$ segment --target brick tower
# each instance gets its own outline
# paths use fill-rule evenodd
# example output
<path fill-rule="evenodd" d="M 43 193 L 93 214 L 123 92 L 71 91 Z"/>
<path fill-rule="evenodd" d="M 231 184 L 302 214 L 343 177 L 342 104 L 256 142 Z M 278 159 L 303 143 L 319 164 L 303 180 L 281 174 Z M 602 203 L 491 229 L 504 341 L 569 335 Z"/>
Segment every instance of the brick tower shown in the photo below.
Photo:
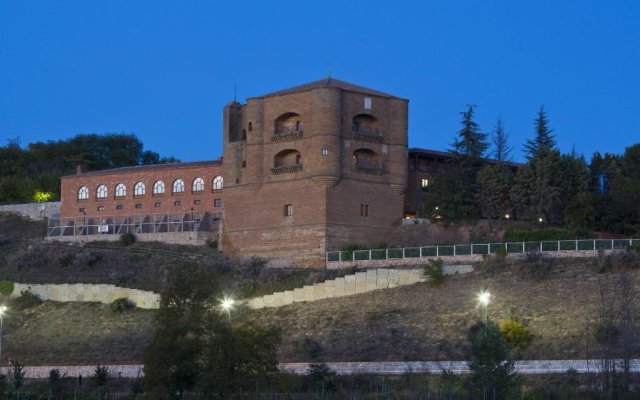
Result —
<path fill-rule="evenodd" d="M 356 242 L 371 245 L 385 241 L 390 229 L 401 222 L 405 189 L 407 184 L 407 153 L 408 101 L 380 92 L 330 78 L 262 96 L 249 98 L 244 106 L 234 101 L 224 107 L 223 129 L 224 133 L 224 226 L 223 249 L 239 255 L 256 255 L 286 259 L 301 265 L 323 264 L 325 251 L 338 250 L 345 242 Z"/>

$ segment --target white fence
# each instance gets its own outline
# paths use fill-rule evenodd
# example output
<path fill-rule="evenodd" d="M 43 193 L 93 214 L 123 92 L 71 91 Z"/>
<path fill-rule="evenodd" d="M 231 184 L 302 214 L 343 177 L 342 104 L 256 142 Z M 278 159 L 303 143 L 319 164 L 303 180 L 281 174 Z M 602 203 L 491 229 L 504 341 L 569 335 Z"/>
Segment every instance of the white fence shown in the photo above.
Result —
<path fill-rule="evenodd" d="M 361 261 L 418 258 L 429 258 L 447 256 L 460 256 L 494 254 L 498 251 L 506 251 L 506 253 L 525 253 L 535 251 L 545 252 L 611 250 L 623 250 L 631 247 L 640 246 L 640 239 L 579 239 L 575 240 L 538 241 L 530 242 L 514 242 L 467 244 L 394 248 L 326 252 L 326 262 Z"/>

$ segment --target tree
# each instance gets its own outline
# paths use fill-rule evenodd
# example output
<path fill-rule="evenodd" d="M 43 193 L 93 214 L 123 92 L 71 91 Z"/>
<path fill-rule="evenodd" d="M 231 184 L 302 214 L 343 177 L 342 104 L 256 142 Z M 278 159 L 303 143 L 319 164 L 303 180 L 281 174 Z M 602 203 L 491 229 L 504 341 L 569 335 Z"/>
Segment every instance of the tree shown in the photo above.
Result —
<path fill-rule="evenodd" d="M 517 383 L 517 378 L 513 361 L 509 359 L 510 347 L 496 323 L 489 321 L 474 328 L 471 333 L 471 360 L 469 364 L 471 386 L 476 398 L 483 399 L 506 399 Z"/>
<path fill-rule="evenodd" d="M 219 285 L 213 270 L 202 265 L 186 264 L 170 270 L 167 279 L 167 284 L 161 295 L 160 305 L 156 318 L 154 336 L 144 352 L 145 386 L 148 392 L 161 396 L 163 392 L 173 398 L 181 399 L 186 391 L 196 387 L 202 367 L 201 359 L 206 341 L 205 321 L 214 304 L 213 296 L 218 290 Z"/>
<path fill-rule="evenodd" d="M 460 113 L 462 115 L 461 122 L 462 127 L 458 133 L 458 137 L 454 140 L 452 152 L 460 156 L 474 158 L 478 159 L 482 158 L 488 146 L 487 139 L 487 134 L 481 132 L 479 126 L 473 119 L 475 105 L 467 105 L 467 110 Z"/>
<path fill-rule="evenodd" d="M 238 392 L 267 384 L 278 372 L 277 346 L 280 342 L 280 336 L 278 332 L 271 328 L 266 329 L 253 324 L 239 325 L 230 323 L 218 313 L 214 313 L 209 316 L 208 330 L 205 334 L 208 338 L 203 354 L 203 363 L 199 386 L 207 397 L 223 399 L 230 393 Z"/>
<path fill-rule="evenodd" d="M 478 201 L 482 214 L 489 218 L 495 219 L 511 212 L 512 207 L 511 202 L 510 189 L 513 185 L 514 175 L 510 168 L 500 163 L 495 165 L 488 164 L 481 168 L 477 175 L 478 195 Z"/>
<path fill-rule="evenodd" d="M 511 159 L 510 154 L 512 150 L 508 143 L 509 136 L 504 127 L 503 122 L 501 116 L 497 120 L 495 128 L 492 137 L 492 143 L 494 147 L 493 155 L 496 161 L 507 161 Z"/>
<path fill-rule="evenodd" d="M 555 136 L 552 129 L 549 128 L 549 121 L 543 106 L 541 106 L 538 112 L 536 119 L 534 120 L 535 136 L 533 139 L 528 139 L 525 144 L 525 154 L 528 159 L 534 159 L 545 153 L 555 149 L 556 145 Z"/>

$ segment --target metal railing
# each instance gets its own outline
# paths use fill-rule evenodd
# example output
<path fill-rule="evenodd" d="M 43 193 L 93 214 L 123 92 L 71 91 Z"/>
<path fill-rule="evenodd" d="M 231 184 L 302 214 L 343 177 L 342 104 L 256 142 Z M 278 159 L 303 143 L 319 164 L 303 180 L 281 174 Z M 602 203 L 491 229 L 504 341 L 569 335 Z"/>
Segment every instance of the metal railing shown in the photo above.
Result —
<path fill-rule="evenodd" d="M 545 252 L 572 251 L 623 250 L 629 247 L 640 246 L 640 239 L 579 239 L 571 240 L 489 243 L 410 247 L 326 252 L 326 262 L 385 260 L 392 259 L 413 259 L 452 256 L 484 255 L 494 254 L 502 248 L 507 254 L 520 253 L 525 253 L 534 251 Z"/>

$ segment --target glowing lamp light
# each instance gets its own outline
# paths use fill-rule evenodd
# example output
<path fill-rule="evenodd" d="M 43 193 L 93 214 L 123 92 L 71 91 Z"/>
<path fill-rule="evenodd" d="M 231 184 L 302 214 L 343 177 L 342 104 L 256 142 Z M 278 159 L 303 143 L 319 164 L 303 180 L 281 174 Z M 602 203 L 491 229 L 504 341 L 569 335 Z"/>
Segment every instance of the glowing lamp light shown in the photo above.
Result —
<path fill-rule="evenodd" d="M 538 220 L 539 223 L 542 223 L 543 222 L 543 218 L 541 217 L 539 217 Z"/>
<path fill-rule="evenodd" d="M 488 292 L 481 292 L 478 296 L 478 301 L 482 306 L 486 307 L 489 303 L 491 298 L 491 294 Z"/>
<path fill-rule="evenodd" d="M 505 216 L 505 219 L 509 219 L 510 217 L 510 215 L 509 214 L 505 214 L 504 218 Z"/>
<path fill-rule="evenodd" d="M 234 301 L 234 300 L 230 298 L 226 298 L 222 301 L 221 306 L 224 311 L 229 311 L 232 307 L 233 309 Z"/>
<path fill-rule="evenodd" d="M 0 307 L 0 315 L 4 314 L 6 312 L 7 308 L 7 307 L 3 305 L 1 306 Z"/>

